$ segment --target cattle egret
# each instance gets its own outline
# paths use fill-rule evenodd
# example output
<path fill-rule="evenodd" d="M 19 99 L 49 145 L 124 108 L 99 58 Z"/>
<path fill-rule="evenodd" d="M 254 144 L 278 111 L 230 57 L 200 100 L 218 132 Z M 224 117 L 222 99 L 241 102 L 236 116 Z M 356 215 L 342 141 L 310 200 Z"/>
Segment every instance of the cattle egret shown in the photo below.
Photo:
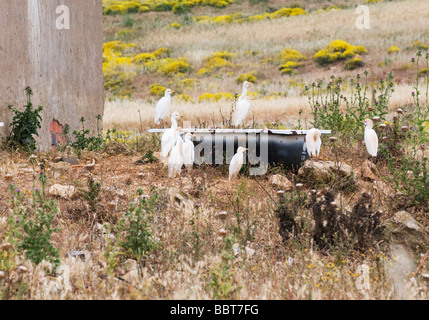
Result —
<path fill-rule="evenodd" d="M 174 178 L 179 174 L 181 173 L 182 167 L 184 163 L 183 150 L 183 143 L 184 143 L 180 135 L 180 132 L 181 128 L 176 128 L 175 131 L 175 144 L 172 150 L 171 151 L 169 160 L 168 165 L 168 174 L 169 178 Z"/>
<path fill-rule="evenodd" d="M 318 157 L 319 155 L 322 142 L 321 141 L 321 135 L 319 130 L 314 128 L 310 130 L 309 130 L 306 136 L 306 143 L 307 151 L 311 158 L 312 157 Z"/>
<path fill-rule="evenodd" d="M 365 126 L 364 141 L 368 152 L 371 156 L 375 157 L 377 156 L 378 146 L 378 138 L 376 132 L 371 128 L 373 128 L 373 124 L 372 120 L 368 119 L 365 120 L 361 122 L 365 124 Z"/>
<path fill-rule="evenodd" d="M 161 98 L 157 104 L 155 110 L 154 122 L 159 125 L 160 124 L 160 120 L 163 120 L 169 113 L 170 108 L 171 104 L 171 94 L 176 92 L 170 89 L 166 89 L 164 97 Z"/>
<path fill-rule="evenodd" d="M 230 163 L 229 170 L 229 182 L 233 178 L 238 175 L 238 174 L 241 169 L 244 162 L 244 153 L 248 150 L 247 148 L 239 147 L 236 154 L 233 157 Z"/>
<path fill-rule="evenodd" d="M 171 116 L 171 120 L 172 124 L 170 129 L 166 130 L 162 136 L 161 141 L 161 152 L 163 157 L 166 158 L 174 146 L 176 141 L 176 130 L 178 126 L 177 121 L 179 119 L 183 116 L 178 113 L 179 112 L 174 112 Z"/>
<path fill-rule="evenodd" d="M 187 133 L 184 140 L 183 147 L 183 152 L 184 164 L 188 171 L 192 171 L 195 158 L 194 142 L 193 144 L 192 140 L 193 134 L 189 133 Z"/>
<path fill-rule="evenodd" d="M 238 102 L 239 102 L 245 98 L 247 96 L 248 88 L 253 85 L 251 82 L 247 81 L 246 80 L 243 84 L 243 88 L 242 93 L 238 100 Z"/>
<path fill-rule="evenodd" d="M 235 111 L 233 115 L 232 120 L 233 125 L 237 127 L 237 126 L 241 125 L 247 116 L 251 105 L 250 101 L 255 99 L 246 96 L 245 98 L 240 101 L 237 102 L 236 110 Z"/>

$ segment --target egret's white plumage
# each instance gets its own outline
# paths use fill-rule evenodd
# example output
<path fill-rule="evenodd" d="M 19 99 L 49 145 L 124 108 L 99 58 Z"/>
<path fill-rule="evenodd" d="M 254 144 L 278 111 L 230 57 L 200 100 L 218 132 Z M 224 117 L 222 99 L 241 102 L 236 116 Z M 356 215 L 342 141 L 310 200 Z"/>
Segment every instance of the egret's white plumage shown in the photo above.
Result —
<path fill-rule="evenodd" d="M 237 126 L 241 125 L 247 116 L 251 105 L 250 100 L 254 100 L 254 99 L 247 96 L 245 98 L 240 101 L 237 102 L 236 108 L 232 118 L 232 125 Z"/>
<path fill-rule="evenodd" d="M 179 174 L 180 174 L 184 163 L 183 150 L 183 141 L 180 135 L 180 128 L 176 128 L 175 131 L 175 135 L 176 141 L 174 146 L 172 150 L 171 151 L 169 160 L 168 165 L 168 174 L 169 178 L 174 178 Z"/>
<path fill-rule="evenodd" d="M 361 122 L 365 124 L 365 126 L 364 141 L 368 152 L 371 156 L 375 157 L 377 156 L 378 146 L 378 138 L 376 132 L 371 128 L 373 128 L 373 124 L 372 120 L 368 119 L 365 120 Z"/>
<path fill-rule="evenodd" d="M 163 120 L 169 113 L 171 105 L 171 94 L 175 92 L 171 89 L 167 89 L 164 96 L 158 102 L 156 106 L 155 111 L 154 121 L 156 124 L 160 124 L 160 120 Z"/>
<path fill-rule="evenodd" d="M 242 93 L 238 100 L 238 102 L 239 102 L 245 98 L 247 96 L 248 88 L 253 85 L 251 82 L 247 81 L 246 80 L 243 84 L 243 88 Z"/>
<path fill-rule="evenodd" d="M 322 142 L 321 141 L 321 134 L 319 130 L 314 128 L 310 129 L 312 130 L 309 130 L 306 136 L 306 143 L 307 151 L 311 158 L 312 157 L 318 157 L 319 155 Z"/>
<path fill-rule="evenodd" d="M 244 162 L 244 154 L 248 149 L 241 147 L 239 147 L 236 154 L 233 157 L 230 163 L 229 170 L 229 181 L 235 177 L 236 176 L 237 176 L 241 169 Z"/>
<path fill-rule="evenodd" d="M 172 124 L 170 129 L 166 130 L 162 136 L 161 141 L 161 152 L 163 157 L 166 158 L 174 146 L 176 141 L 176 133 L 175 133 L 178 126 L 177 121 L 181 117 L 183 116 L 178 113 L 179 112 L 174 112 L 171 116 L 171 120 Z"/>
<path fill-rule="evenodd" d="M 192 136 L 194 136 L 190 133 L 186 133 L 183 145 L 183 152 L 184 164 L 188 171 L 192 170 L 195 158 L 195 153 L 194 144 L 192 141 Z"/>

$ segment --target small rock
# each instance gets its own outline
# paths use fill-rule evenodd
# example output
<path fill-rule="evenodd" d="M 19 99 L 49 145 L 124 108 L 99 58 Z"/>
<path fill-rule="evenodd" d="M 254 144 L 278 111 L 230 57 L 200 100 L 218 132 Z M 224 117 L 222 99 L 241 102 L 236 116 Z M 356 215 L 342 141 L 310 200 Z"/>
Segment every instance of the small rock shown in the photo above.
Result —
<path fill-rule="evenodd" d="M 54 179 L 57 179 L 63 176 L 69 176 L 72 170 L 72 165 L 66 162 L 59 162 L 51 165 L 51 169 L 53 173 L 54 177 Z"/>
<path fill-rule="evenodd" d="M 124 154 L 127 155 L 132 154 L 132 151 L 123 144 L 117 141 L 113 140 L 114 141 L 109 142 L 104 149 L 105 154 L 106 153 L 110 156 L 115 156 L 120 154 Z"/>
<path fill-rule="evenodd" d="M 64 186 L 57 184 L 50 187 L 49 192 L 49 194 L 53 196 L 57 196 L 66 199 L 72 199 L 76 192 L 76 188 L 73 186 Z"/>
<path fill-rule="evenodd" d="M 62 157 L 59 162 L 65 162 L 70 164 L 71 165 L 79 165 L 80 163 L 78 159 L 76 158 L 70 158 Z"/>
<path fill-rule="evenodd" d="M 289 191 L 293 189 L 293 185 L 291 181 L 289 181 L 286 177 L 279 174 L 275 174 L 277 175 L 272 175 L 269 180 L 269 183 L 274 187 L 285 191 Z"/>
<path fill-rule="evenodd" d="M 117 197 L 121 198 L 125 198 L 127 197 L 127 193 L 124 190 L 112 187 L 106 187 L 105 189 L 104 187 L 104 192 L 105 192 L 107 196 L 115 198 Z"/>
<path fill-rule="evenodd" d="M 418 245 L 421 244 L 424 238 L 424 230 L 422 226 L 409 214 L 405 211 L 401 211 L 394 214 L 393 218 L 388 219 L 383 223 L 376 229 L 374 234 L 377 239 L 387 241 L 396 244 L 402 244 L 414 248 Z"/>
<path fill-rule="evenodd" d="M 215 217 L 222 220 L 226 219 L 227 215 L 228 217 L 228 213 L 227 211 L 223 211 L 221 212 L 220 212 L 216 214 L 215 213 Z"/>
<path fill-rule="evenodd" d="M 195 205 L 194 201 L 191 200 L 180 193 L 178 189 L 174 188 L 170 188 L 168 191 L 169 201 L 173 208 L 183 213 L 185 219 L 190 219 L 193 215 L 195 210 Z"/>
<path fill-rule="evenodd" d="M 338 176 L 343 179 L 346 178 L 344 182 L 351 183 L 355 183 L 355 176 L 352 167 L 342 162 L 337 163 L 333 161 L 317 161 L 307 160 L 304 164 L 298 171 L 298 177 L 305 180 L 324 183 L 328 183 L 334 180 Z"/>
<path fill-rule="evenodd" d="M 133 283 L 139 280 L 139 266 L 136 260 L 129 259 L 124 262 L 122 266 L 124 275 L 123 278 L 126 281 Z"/>
<path fill-rule="evenodd" d="M 377 168 L 375 165 L 375 164 L 368 160 L 366 160 L 363 164 L 361 170 L 361 174 L 363 179 L 367 181 L 372 181 L 377 180 L 376 174 L 377 170 Z"/>
<path fill-rule="evenodd" d="M 69 257 L 75 258 L 79 258 L 84 261 L 85 261 L 85 253 L 80 251 L 72 251 L 68 252 L 66 256 Z"/>

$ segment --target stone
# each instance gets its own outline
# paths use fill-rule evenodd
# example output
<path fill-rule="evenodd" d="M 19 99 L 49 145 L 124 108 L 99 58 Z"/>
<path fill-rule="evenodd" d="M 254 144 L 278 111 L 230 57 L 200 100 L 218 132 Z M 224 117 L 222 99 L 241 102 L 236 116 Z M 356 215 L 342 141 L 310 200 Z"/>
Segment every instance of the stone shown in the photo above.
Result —
<path fill-rule="evenodd" d="M 269 178 L 269 182 L 274 188 L 286 191 L 289 191 L 293 189 L 293 183 L 287 179 L 285 176 L 278 174 L 274 175 L 273 175 Z"/>
<path fill-rule="evenodd" d="M 361 175 L 363 180 L 369 181 L 373 181 L 377 180 L 377 175 L 376 177 L 377 169 L 377 168 L 374 163 L 373 164 L 370 160 L 366 160 L 363 164 L 361 170 Z"/>
<path fill-rule="evenodd" d="M 410 214 L 405 211 L 400 211 L 393 215 L 393 217 L 386 220 L 375 230 L 374 234 L 375 238 L 379 240 L 383 240 L 395 244 L 401 244 L 413 248 L 423 243 L 424 238 L 425 234 L 423 226 L 414 219 Z"/>
<path fill-rule="evenodd" d="M 85 261 L 85 253 L 80 251 L 71 251 L 67 253 L 67 257 L 78 258 L 79 258 L 84 261 Z"/>
<path fill-rule="evenodd" d="M 73 197 L 76 193 L 76 188 L 73 186 L 64 186 L 57 184 L 50 187 L 49 192 L 50 195 L 53 196 L 59 197 L 65 199 L 72 199 Z"/>
<path fill-rule="evenodd" d="M 116 156 L 120 154 L 126 154 L 124 155 L 132 154 L 132 151 L 123 144 L 117 141 L 114 140 L 110 142 L 105 146 L 104 151 L 106 153 L 110 156 Z"/>
<path fill-rule="evenodd" d="M 195 202 L 182 195 L 178 189 L 174 188 L 169 188 L 168 193 L 169 201 L 173 208 L 183 213 L 185 219 L 191 219 L 194 213 L 195 209 Z"/>
<path fill-rule="evenodd" d="M 137 261 L 135 260 L 129 259 L 124 262 L 122 266 L 123 272 L 123 279 L 128 282 L 130 283 L 134 283 L 138 281 L 139 277 L 139 266 Z"/>
<path fill-rule="evenodd" d="M 347 182 L 355 183 L 355 177 L 352 166 L 342 162 L 337 163 L 333 161 L 319 161 L 308 160 L 304 164 L 298 171 L 298 177 L 305 180 L 324 183 L 328 183 L 334 180 L 337 174 L 342 178 L 347 178 Z"/>
<path fill-rule="evenodd" d="M 79 165 L 80 163 L 79 159 L 75 158 L 68 158 L 62 157 L 59 162 L 65 162 L 70 164 L 71 165 Z"/>
<path fill-rule="evenodd" d="M 82 129 L 80 118 L 85 117 L 85 128 L 90 129 L 92 135 L 97 135 L 97 115 L 104 115 L 104 80 L 102 68 L 103 51 L 102 0 L 76 0 L 67 2 L 68 14 L 57 10 L 63 2 L 55 0 L 35 0 L 29 1 L 1 1 L 0 20 L 0 54 L 1 58 L 0 69 L 1 78 L 0 85 L 0 119 L 6 125 L 0 129 L 0 137 L 10 134 L 10 125 L 13 116 L 7 106 L 12 104 L 20 110 L 26 101 L 24 86 L 29 85 L 33 92 L 32 102 L 34 106 L 43 106 L 41 127 L 36 138 L 38 151 L 49 151 L 58 141 L 56 134 L 63 133 L 67 125 L 69 132 Z M 61 24 L 69 18 L 69 28 Z M 102 121 L 100 121 L 100 129 L 102 131 Z M 56 123 L 55 129 L 51 124 Z"/>
<path fill-rule="evenodd" d="M 104 192 L 105 192 L 107 196 L 115 198 L 118 197 L 123 199 L 127 198 L 127 194 L 124 190 L 113 187 L 106 187 L 105 189 L 104 187 Z"/>
<path fill-rule="evenodd" d="M 66 162 L 59 162 L 57 163 L 51 164 L 51 170 L 55 179 L 57 179 L 63 176 L 70 176 L 70 175 L 72 171 L 72 165 Z"/>

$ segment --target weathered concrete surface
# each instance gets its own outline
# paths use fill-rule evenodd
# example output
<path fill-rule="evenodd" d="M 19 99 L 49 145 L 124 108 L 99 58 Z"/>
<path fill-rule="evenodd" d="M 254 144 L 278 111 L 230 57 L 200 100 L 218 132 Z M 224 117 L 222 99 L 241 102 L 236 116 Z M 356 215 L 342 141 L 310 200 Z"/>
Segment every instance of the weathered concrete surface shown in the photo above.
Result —
<path fill-rule="evenodd" d="M 20 109 L 26 102 L 24 88 L 29 85 L 34 91 L 33 102 L 35 106 L 44 106 L 42 128 L 39 132 L 38 148 L 45 151 L 50 149 L 52 143 L 50 128 L 53 120 L 57 120 L 61 126 L 69 125 L 72 132 L 80 127 L 80 118 L 85 117 L 87 127 L 96 132 L 96 117 L 104 112 L 104 83 L 102 71 L 102 51 L 103 44 L 102 21 L 102 0 L 0 0 L 0 122 L 5 122 L 5 127 L 0 129 L 0 135 L 9 134 L 9 125 L 12 118 L 7 106 L 13 104 Z M 57 29 L 56 23 L 61 14 L 56 12 L 59 5 L 66 5 L 70 11 L 70 29 Z"/>

